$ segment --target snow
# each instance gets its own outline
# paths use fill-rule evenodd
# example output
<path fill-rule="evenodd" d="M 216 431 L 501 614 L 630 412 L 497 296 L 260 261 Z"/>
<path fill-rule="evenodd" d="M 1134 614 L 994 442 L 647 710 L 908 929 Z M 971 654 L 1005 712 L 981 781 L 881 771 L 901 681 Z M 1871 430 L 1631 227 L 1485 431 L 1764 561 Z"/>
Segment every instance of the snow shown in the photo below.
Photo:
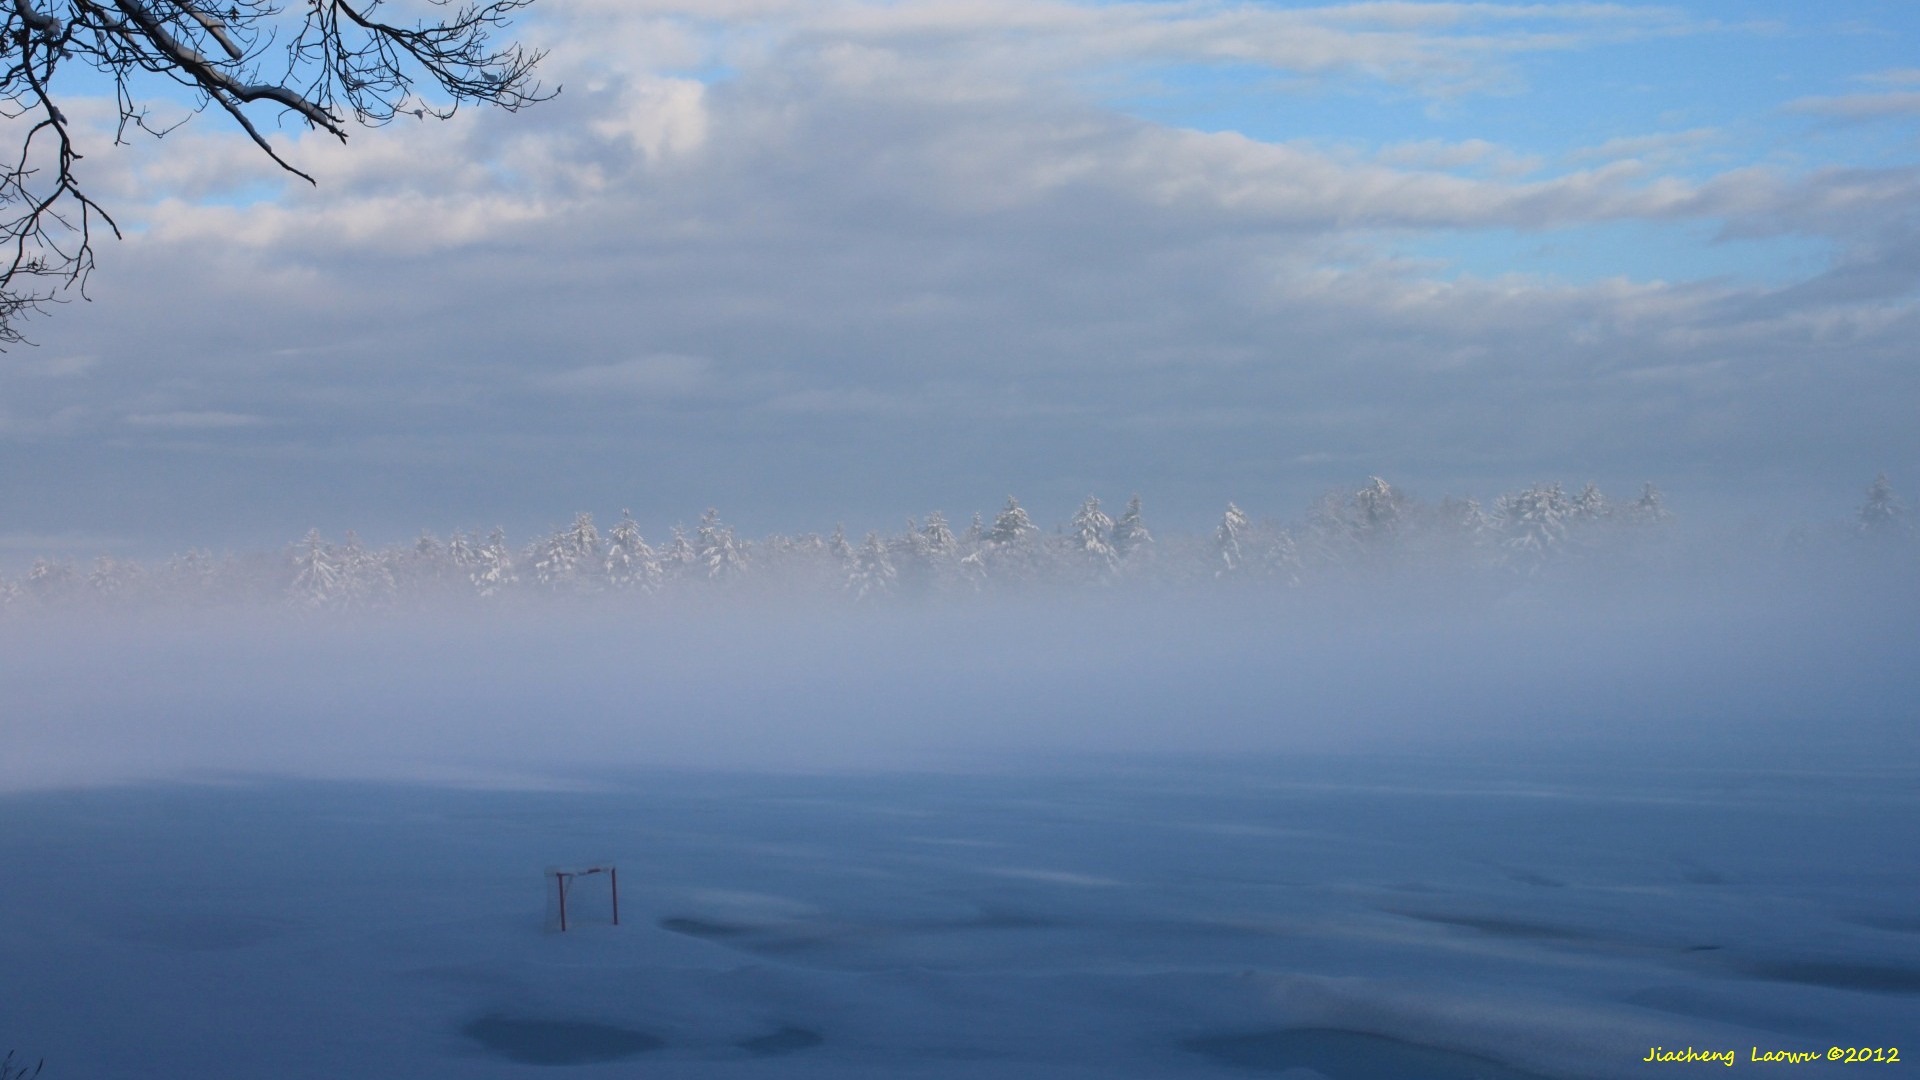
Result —
<path fill-rule="evenodd" d="M 1320 756 L 1227 765 L 1131 766 L 1015 775 L 633 772 L 540 789 L 279 781 L 149 785 L 7 796 L 0 856 L 12 871 L 0 901 L 0 943 L 14 976 L 0 983 L 0 1033 L 56 1077 L 471 1077 L 635 1075 L 671 1077 L 1197 1077 L 1265 1074 L 1345 1080 L 1397 1077 L 1606 1077 L 1643 1074 L 1650 1047 L 1787 1048 L 1895 1044 L 1912 1031 L 1920 958 L 1912 907 L 1920 795 L 1909 774 L 1471 763 L 1372 756 Z M 593 852 L 620 864 L 623 924 L 544 930 L 541 864 Z"/>
<path fill-rule="evenodd" d="M 1861 577 L 1580 589 L 1551 585 L 1493 596 L 1389 587 L 1151 595 L 1118 589 L 918 606 L 786 604 L 716 589 L 637 610 L 504 605 L 442 617 L 368 608 L 247 614 L 227 609 L 0 624 L 0 1051 L 48 1062 L 44 1078 L 531 1077 L 1109 1078 L 1277 1076 L 1300 1080 L 1641 1078 L 1652 1048 L 1759 1051 L 1901 1045 L 1920 1005 L 1920 729 L 1920 635 L 1912 574 Z M 584 887 L 568 933 L 549 930 L 547 867 L 619 866 L 622 926 L 609 926 Z"/>

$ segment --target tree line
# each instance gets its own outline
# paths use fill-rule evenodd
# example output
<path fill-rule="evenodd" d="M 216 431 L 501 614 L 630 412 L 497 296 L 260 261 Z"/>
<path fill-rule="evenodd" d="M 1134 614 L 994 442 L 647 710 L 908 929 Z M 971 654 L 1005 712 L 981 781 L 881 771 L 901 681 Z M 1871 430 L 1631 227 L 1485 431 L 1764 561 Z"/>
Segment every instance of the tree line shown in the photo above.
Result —
<path fill-rule="evenodd" d="M 524 546 L 511 543 L 503 530 L 421 535 L 409 544 L 374 549 L 349 532 L 337 542 L 314 530 L 279 553 L 227 554 L 192 550 L 150 566 L 101 554 L 88 565 L 40 557 L 18 581 L 0 577 L 0 611 L 141 602 L 272 603 L 317 610 L 356 610 L 453 599 L 498 603 L 525 596 L 656 596 L 723 590 L 832 595 L 861 605 L 891 598 L 1084 588 L 1311 587 L 1317 583 L 1396 576 L 1522 578 L 1656 564 L 1668 553 L 1671 512 L 1651 482 L 1631 499 L 1614 501 L 1590 483 L 1574 493 L 1554 482 L 1503 495 L 1489 507 L 1469 498 L 1422 503 L 1375 476 L 1355 490 L 1327 492 L 1296 522 L 1258 521 L 1231 502 L 1210 532 L 1155 534 L 1137 494 L 1114 517 L 1092 496 L 1049 532 L 1011 495 L 990 521 L 978 513 L 958 527 L 938 511 L 907 520 L 899 532 L 870 531 L 856 542 L 838 526 L 830 532 L 743 538 L 711 508 L 690 528 L 677 526 L 650 542 L 629 512 L 605 528 L 589 512 Z M 1870 488 L 1849 531 L 1872 540 L 1907 536 L 1902 504 L 1883 475 Z"/>

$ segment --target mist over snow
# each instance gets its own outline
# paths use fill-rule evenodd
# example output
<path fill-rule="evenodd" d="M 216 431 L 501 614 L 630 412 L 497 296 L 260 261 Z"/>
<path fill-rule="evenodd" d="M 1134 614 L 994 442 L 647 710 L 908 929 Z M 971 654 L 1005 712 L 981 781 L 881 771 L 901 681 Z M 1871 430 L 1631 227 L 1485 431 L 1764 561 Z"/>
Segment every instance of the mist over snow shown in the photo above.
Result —
<path fill-rule="evenodd" d="M 65 608 L 0 619 L 0 948 L 26 975 L 0 982 L 0 1038 L 60 1074 L 134 1080 L 162 1071 L 235 1080 L 373 1075 L 509 1078 L 623 1070 L 695 1078 L 1201 1078 L 1256 1074 L 1336 1080 L 1628 1080 L 1656 1049 L 1877 1047 L 1900 1038 L 1920 984 L 1913 909 L 1920 686 L 1920 581 L 1907 545 L 1865 554 L 1855 543 L 1838 558 L 1689 560 L 1679 569 L 1425 581 L 1406 575 L 1236 587 L 1064 587 L 857 602 L 845 593 L 522 594 L 415 608 L 316 610 L 286 603 Z M 620 926 L 596 877 L 574 887 L 570 930 L 557 932 L 550 868 L 611 865 L 621 874 Z"/>
<path fill-rule="evenodd" d="M 228 775 L 367 777 L 491 784 L 570 782 L 638 767 L 821 771 L 917 768 L 997 771 L 1106 766 L 1136 758 L 1373 753 L 1747 763 L 1912 762 L 1920 630 L 1910 616 L 1920 592 L 1915 539 L 1889 486 L 1876 484 L 1852 519 L 1777 534 L 1678 522 L 1654 489 L 1623 503 L 1542 484 L 1494 502 L 1419 502 L 1378 481 L 1324 498 L 1294 523 L 1255 520 L 1231 503 L 1211 533 L 1153 532 L 1138 499 L 1111 516 L 1090 499 L 1066 523 L 1042 531 L 1017 501 L 955 532 L 938 513 L 890 534 L 741 538 L 715 513 L 653 545 L 625 518 L 603 533 L 589 514 L 523 546 L 461 535 L 378 549 L 311 536 L 277 553 L 181 556 L 149 567 L 103 558 L 88 568 L 41 560 L 10 589 L 0 628 L 9 662 L 0 678 L 0 783 L 15 788 Z"/>
<path fill-rule="evenodd" d="M 380 621 L 305 621 L 252 614 L 6 630 L 4 784 L 15 788 L 225 774 L 546 781 L 659 765 L 759 770 L 913 768 L 980 770 L 1103 765 L 1141 754 L 1191 757 L 1336 751 L 1521 756 L 1533 751 L 1736 763 L 1912 760 L 1916 646 L 1905 592 L 1782 596 L 1769 603 L 1718 592 L 1564 593 L 1545 605 L 1407 604 L 1367 592 L 1294 604 L 1210 598 L 1089 598 L 1049 606 L 994 600 L 955 610 L 836 613 L 738 610 L 480 622 L 423 616 Z"/>

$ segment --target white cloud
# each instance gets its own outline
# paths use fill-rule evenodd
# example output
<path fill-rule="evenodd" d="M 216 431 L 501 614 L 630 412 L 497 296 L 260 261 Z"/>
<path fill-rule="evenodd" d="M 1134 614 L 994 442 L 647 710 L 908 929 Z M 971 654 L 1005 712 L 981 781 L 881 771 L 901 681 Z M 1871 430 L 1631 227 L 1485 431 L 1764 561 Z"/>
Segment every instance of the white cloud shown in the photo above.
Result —
<path fill-rule="evenodd" d="M 718 4 L 678 0 L 588 0 L 576 8 L 580 22 L 555 27 L 551 42 L 571 42 L 570 26 L 592 24 L 591 47 L 607 58 L 676 54 L 683 66 L 699 55 L 744 68 L 782 51 L 815 49 L 832 57 L 831 71 L 846 79 L 868 78 L 904 63 L 916 69 L 920 79 L 897 85 L 914 94 L 976 93 L 998 81 L 1121 64 L 1249 64 L 1302 75 L 1380 80 L 1443 96 L 1514 83 L 1511 59 L 1530 52 L 1567 50 L 1601 42 L 1694 31 L 1696 24 L 1673 8 L 1606 4 L 1358 3 L 1297 7 L 1199 0 L 1177 3 L 1073 3 L 1062 0 L 774 0 Z"/>
<path fill-rule="evenodd" d="M 122 548 L 128 543 L 125 537 L 104 534 L 80 532 L 44 533 L 0 532 L 0 550 L 38 556 L 56 553 L 81 551 L 92 552 Z"/>
<path fill-rule="evenodd" d="M 1426 140 L 1393 144 L 1384 147 L 1375 153 L 1374 160 L 1383 165 L 1405 168 L 1446 170 L 1477 169 L 1502 177 L 1518 177 L 1539 171 L 1543 163 L 1537 155 L 1522 154 L 1483 139 L 1469 139 L 1460 141 Z"/>
<path fill-rule="evenodd" d="M 1445 467 L 1455 457 L 1545 465 L 1583 451 L 1643 462 L 1718 455 L 1652 406 L 1674 384 L 1714 399 L 1754 454 L 1791 455 L 1838 430 L 1831 417 L 1798 414 L 1825 396 L 1900 392 L 1920 243 L 1897 227 L 1920 196 L 1915 170 L 1743 167 L 1701 176 L 1689 155 L 1721 136 L 1706 128 L 1613 139 L 1554 162 L 1487 138 L 1414 139 L 1376 146 L 1186 130 L 1101 108 L 1082 83 L 1119 62 L 1200 62 L 1235 55 L 1291 72 L 1385 79 L 1423 93 L 1494 78 L 1511 56 L 1572 41 L 1685 29 L 1672 13 L 1599 5 L 1362 5 L 1294 10 L 1221 3 L 1082 5 L 1046 2 L 596 3 L 546 17 L 561 30 L 602 19 L 554 64 L 568 92 L 533 111 L 362 132 L 344 149 L 307 137 L 286 145 L 322 182 L 266 202 L 225 197 L 224 169 L 272 173 L 206 118 L 167 143 L 87 158 L 131 200 L 156 177 L 165 196 L 126 214 L 142 231 L 108 252 L 95 305 L 44 324 L 57 355 L 101 357 L 86 379 L 35 380 L 14 414 L 65 420 L 0 423 L 9 438 L 79 437 L 116 424 L 154 430 L 258 426 L 258 452 L 186 483 L 279 493 L 288 459 L 324 476 L 299 496 L 353 507 L 388 493 L 420 502 L 483 469 L 541 524 L 593 496 L 754 504 L 784 499 L 919 506 L 930 477 L 979 476 L 991 499 L 1035 471 L 1078 498 L 1103 477 L 1128 487 L 1317 484 L 1321 474 Z M 1601 227 L 1618 221 L 1828 239 L 1837 265 L 1792 289 L 1715 281 L 1443 276 L 1442 259 L 1399 254 L 1410 240 Z M 653 63 L 725 69 L 710 85 L 634 63 Z M 1627 378 L 1635 372 L 1713 371 L 1713 379 Z M 231 412 L 164 411 L 182 401 L 218 401 Z M 1801 361 L 1807 349 L 1837 359 L 1815 372 Z M 1614 432 L 1576 446 L 1570 430 Z M 371 459 L 393 483 L 364 480 Z"/>
<path fill-rule="evenodd" d="M 1594 146 L 1577 150 L 1568 155 L 1568 160 L 1578 162 L 1594 161 L 1645 160 L 1666 163 L 1683 161 L 1701 148 L 1722 139 L 1725 135 L 1715 128 L 1695 128 L 1686 130 L 1613 138 Z"/>
<path fill-rule="evenodd" d="M 778 396 L 766 402 L 762 407 L 773 412 L 820 414 L 897 413 L 920 413 L 926 410 L 929 403 L 857 387 L 849 389 L 814 389 Z"/>
<path fill-rule="evenodd" d="M 668 354 L 655 354 L 603 365 L 589 365 L 541 377 L 539 383 L 551 389 L 579 393 L 603 393 L 608 392 L 646 397 L 674 397 L 696 393 L 710 385 L 709 361 L 698 357 Z"/>
<path fill-rule="evenodd" d="M 0 436 L 29 441 L 70 437 L 85 432 L 94 418 L 97 409 L 87 404 L 64 404 L 42 414 L 19 415 L 10 409 L 0 406 Z"/>
<path fill-rule="evenodd" d="M 68 379 L 86 375 L 98 366 L 98 357 L 82 354 L 70 354 L 47 357 L 17 354 L 0 357 L 0 372 L 37 378 L 56 379 Z"/>
<path fill-rule="evenodd" d="M 1790 102 L 1787 107 L 1790 111 L 1853 120 L 1860 120 L 1920 115 L 1920 91 L 1890 91 L 1886 92 L 1803 98 Z"/>
<path fill-rule="evenodd" d="M 660 162 L 674 156 L 695 153 L 706 142 L 709 124 L 704 84 L 688 79 L 636 79 L 616 98 L 618 105 L 590 124 L 594 134 L 602 139 L 625 142 L 642 153 L 649 162 Z"/>
<path fill-rule="evenodd" d="M 1892 69 L 1859 76 L 1859 81 L 1891 85 L 1913 85 L 1920 84 L 1920 68 L 1906 68 L 1902 69 Z"/>
<path fill-rule="evenodd" d="M 167 430 L 202 431 L 258 427 L 270 423 L 267 418 L 250 414 L 210 410 L 132 414 L 125 417 L 126 423 L 136 427 Z"/>
<path fill-rule="evenodd" d="M 1342 70 L 1391 81 L 1493 79 L 1488 58 L 1573 43 L 1527 29 L 1541 24 L 1606 34 L 1686 25 L 1673 11 L 1602 4 L 1544 5 L 1367 3 L 1296 9 L 1225 3 L 1083 5 L 1048 0 L 774 3 L 661 3 L 585 7 L 557 22 L 576 31 L 554 74 L 580 89 L 519 117 L 466 112 L 448 124 L 408 124 L 356 134 L 348 147 L 324 136 L 281 138 L 284 154 L 321 179 L 318 191 L 294 184 L 273 202 L 206 201 L 238 177 L 282 179 L 243 139 L 207 137 L 208 122 L 191 127 L 192 146 L 146 143 L 104 179 L 115 190 L 169 194 L 136 219 L 159 240 L 315 250 L 450 251 L 510 235 L 544 235 L 569 213 L 601 214 L 601 204 L 696 197 L 706 185 L 735 198 L 764 198 L 750 174 L 837 173 L 899 197 L 908 185 L 964 212 L 1001 212 L 1089 186 L 1166 205 L 1206 205 L 1289 224 L 1549 225 L 1671 213 L 1692 194 L 1676 183 L 1643 183 L 1627 164 L 1509 184 L 1538 172 L 1538 158 L 1478 139 L 1383 147 L 1370 163 L 1305 143 L 1266 143 L 1232 134 L 1177 131 L 1068 105 L 1058 82 L 1126 57 L 1152 63 L 1239 60 L 1307 74 Z M 670 26 L 684 39 L 691 25 L 716 42 L 749 41 L 732 59 L 745 65 L 719 89 L 633 69 L 621 50 Z M 1605 162 L 1633 148 L 1611 145 L 1593 156 Z M 754 217 L 761 208 L 739 204 L 728 213 Z M 1453 175 L 1472 166 L 1485 178 Z"/>

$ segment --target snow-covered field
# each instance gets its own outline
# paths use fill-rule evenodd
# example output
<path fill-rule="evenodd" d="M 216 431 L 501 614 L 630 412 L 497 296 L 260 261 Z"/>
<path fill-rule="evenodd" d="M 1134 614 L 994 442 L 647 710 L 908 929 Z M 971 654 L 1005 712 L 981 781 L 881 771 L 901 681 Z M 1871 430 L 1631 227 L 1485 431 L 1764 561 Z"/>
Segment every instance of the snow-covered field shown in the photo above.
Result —
<path fill-rule="evenodd" d="M 1345 1080 L 1624 1076 L 1721 1066 L 1645 1064 L 1650 1048 L 1736 1050 L 1745 1070 L 1750 1052 L 1911 1043 L 1920 1009 L 1920 785 L 1903 769 L 1722 768 L 1709 761 L 1495 762 L 1350 754 L 989 775 L 910 773 L 775 776 L 712 772 L 634 772 L 538 790 L 326 781 L 161 784 L 15 794 L 1 800 L 0 1038 L 62 1078 L 495 1077 L 538 1075 L 701 1077 L 1221 1077 L 1254 1072 Z M 605 859 L 622 869 L 622 926 L 607 926 L 582 885 L 573 931 L 550 928 L 543 867 Z M 1909 1072 L 1905 1064 L 1850 1067 L 1883 1077 Z"/>
<path fill-rule="evenodd" d="M 1911 582 L 1868 577 L 1860 587 L 1725 586 L 1396 599 L 1383 592 L 954 605 L 828 615 L 808 606 L 642 612 L 560 609 L 473 620 L 396 614 L 339 621 L 221 612 L 0 625 L 0 1046 L 47 1065 L 41 1080 L 262 1080 L 543 1076 L 1092 1078 L 1287 1075 L 1294 1080 L 1444 1080 L 1653 1076 L 1725 1065 L 1645 1061 L 1651 1050 L 1737 1053 L 1736 1067 L 1798 1076 L 1910 1074 L 1920 1024 L 1920 640 Z M 621 869 L 622 926 L 607 926 L 586 881 L 569 933 L 550 928 L 546 867 L 605 861 Z M 1900 1065 L 1757 1064 L 1752 1053 L 1901 1047 Z"/>

